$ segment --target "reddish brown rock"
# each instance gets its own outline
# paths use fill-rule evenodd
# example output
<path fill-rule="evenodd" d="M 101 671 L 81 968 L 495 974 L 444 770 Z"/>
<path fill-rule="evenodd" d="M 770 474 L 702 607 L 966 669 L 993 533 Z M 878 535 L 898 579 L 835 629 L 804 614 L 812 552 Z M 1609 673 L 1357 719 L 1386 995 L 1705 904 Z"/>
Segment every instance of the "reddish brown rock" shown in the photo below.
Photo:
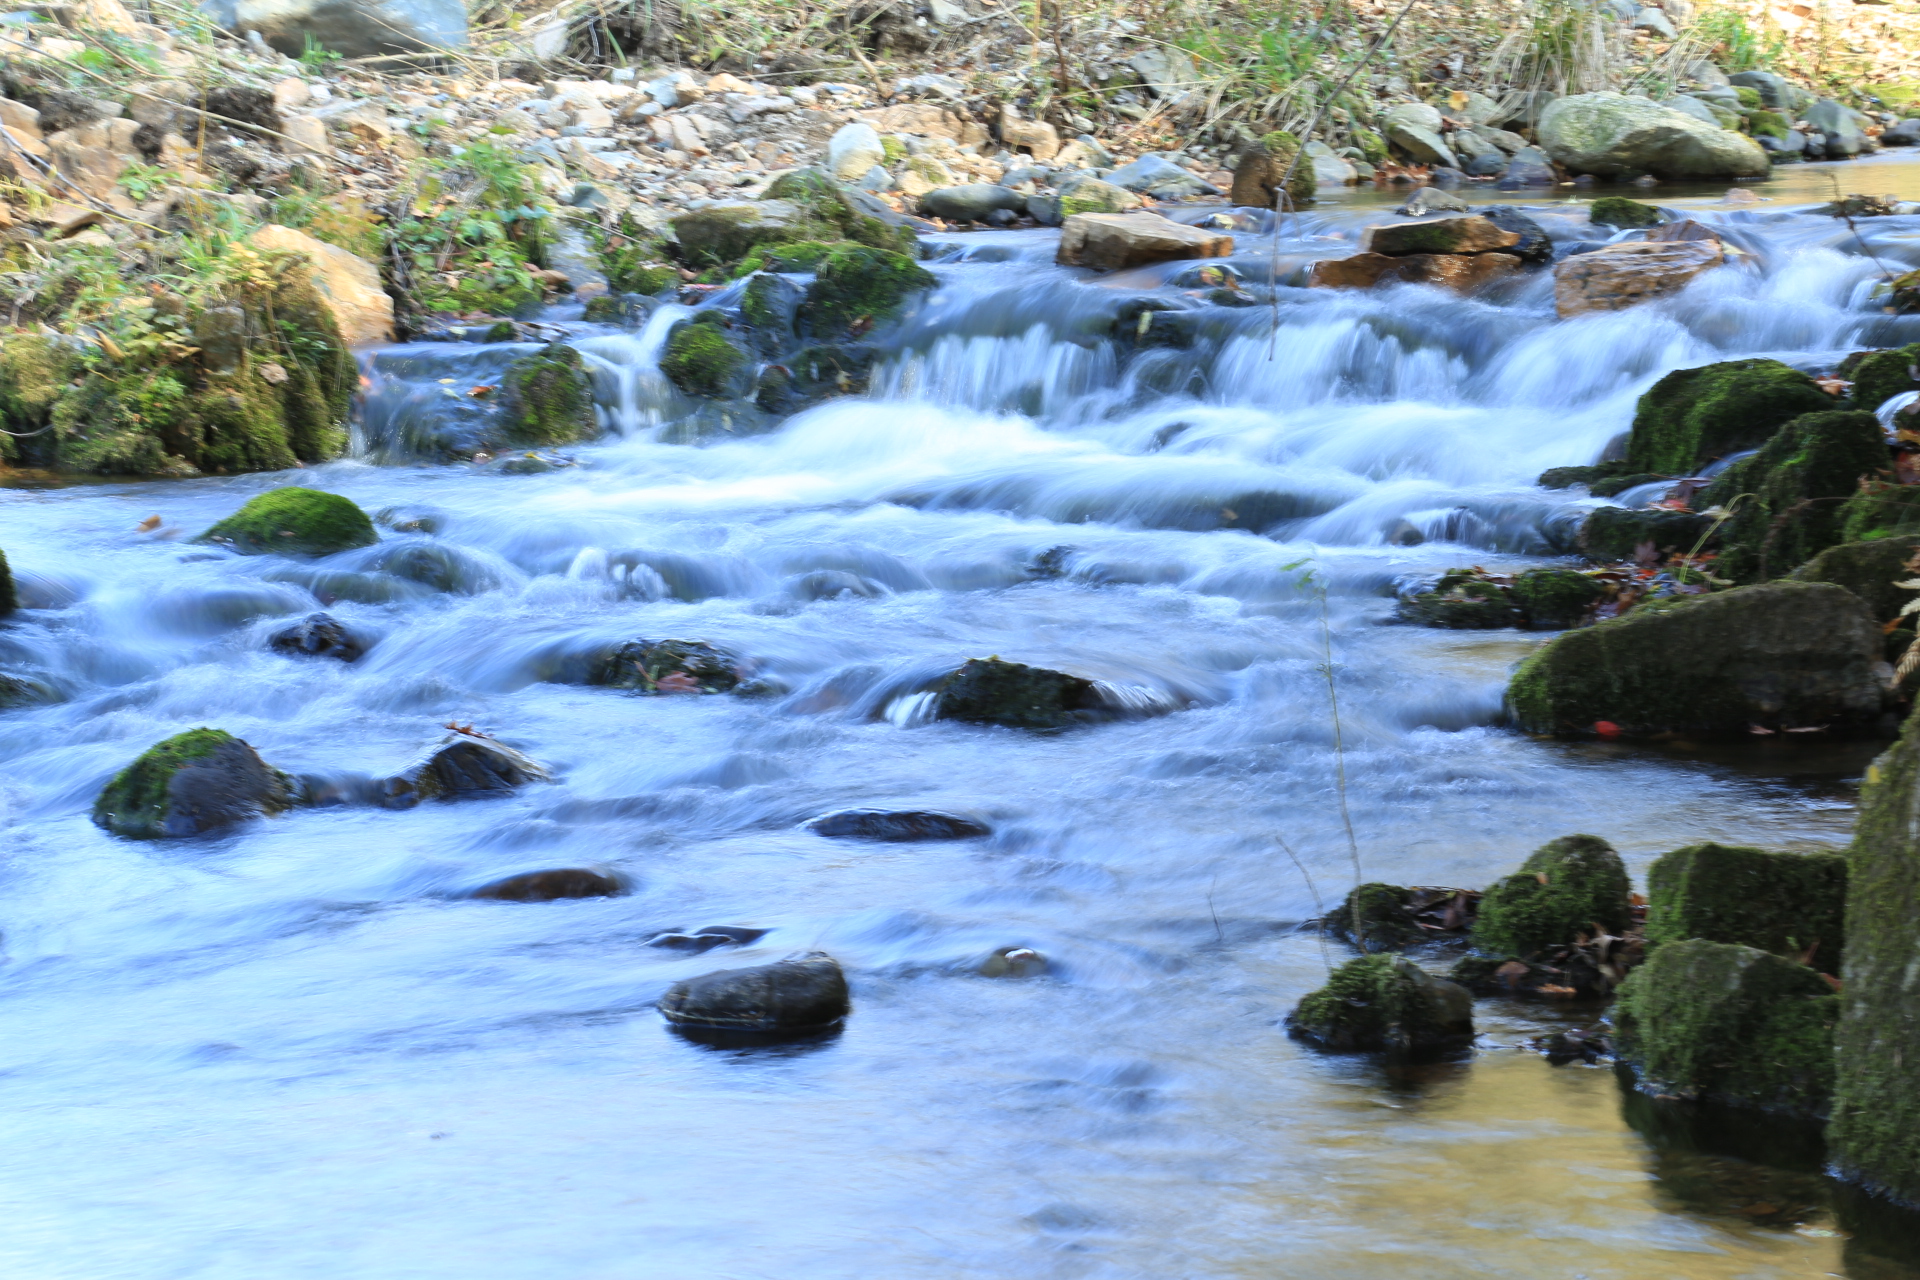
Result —
<path fill-rule="evenodd" d="M 1558 315 L 1564 319 L 1595 311 L 1618 310 L 1678 292 L 1695 277 L 1725 260 L 1718 240 L 1687 240 L 1678 242 L 1630 241 L 1564 259 L 1555 269 L 1555 298 Z"/>
<path fill-rule="evenodd" d="M 1230 235 L 1187 226 L 1150 212 L 1137 211 L 1123 214 L 1075 214 L 1064 223 L 1056 257 L 1058 264 L 1113 270 L 1172 260 L 1231 256 L 1234 241 Z"/>
<path fill-rule="evenodd" d="M 1363 253 L 1346 258 L 1320 261 L 1313 264 L 1308 281 L 1310 287 L 1366 289 L 1389 283 L 1420 283 L 1440 285 L 1465 293 L 1518 269 L 1521 259 L 1504 253 L 1387 255 L 1379 253 Z"/>
<path fill-rule="evenodd" d="M 1397 256 L 1478 254 L 1507 249 L 1517 245 L 1521 238 L 1519 232 L 1503 230 L 1485 217 L 1470 216 L 1378 225 L 1368 228 L 1361 241 L 1362 252 Z"/>

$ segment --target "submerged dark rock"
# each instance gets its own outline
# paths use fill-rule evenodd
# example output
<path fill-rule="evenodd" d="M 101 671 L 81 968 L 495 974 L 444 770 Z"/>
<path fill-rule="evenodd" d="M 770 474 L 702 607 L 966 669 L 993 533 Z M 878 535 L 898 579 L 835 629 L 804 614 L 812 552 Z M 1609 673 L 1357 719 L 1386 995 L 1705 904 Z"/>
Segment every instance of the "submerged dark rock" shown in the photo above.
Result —
<path fill-rule="evenodd" d="M 413 763 L 381 784 L 384 805 L 390 808 L 409 808 L 428 800 L 446 800 L 503 795 L 531 782 L 552 780 L 546 767 L 498 740 L 467 730 L 456 729 Z"/>
<path fill-rule="evenodd" d="M 699 954 L 723 946 L 748 946 L 767 934 L 770 930 L 736 926 L 709 926 L 691 933 L 676 930 L 659 933 L 648 939 L 646 945 L 653 947 Z"/>
<path fill-rule="evenodd" d="M 719 971 L 674 984 L 658 1004 L 663 1015 L 676 1028 L 706 1031 L 743 1032 L 771 1036 L 807 1035 L 832 1029 L 850 1013 L 850 997 L 844 973 L 838 962 L 824 953 L 813 952 L 765 966 Z"/>
<path fill-rule="evenodd" d="M 155 744 L 113 778 L 99 794 L 92 811 L 93 822 L 114 834 L 137 839 L 189 837 L 215 831 L 245 820 L 286 810 L 294 802 L 287 776 L 267 765 L 249 744 L 221 730 L 199 727 Z"/>
<path fill-rule="evenodd" d="M 624 689 L 643 694 L 688 693 L 722 693 L 735 689 L 741 681 L 739 658 L 702 641 L 668 639 L 655 641 L 633 641 L 620 645 L 601 658 L 590 675 L 587 683 Z"/>
<path fill-rule="evenodd" d="M 937 811 L 896 811 L 872 809 L 856 809 L 834 812 L 815 818 L 804 824 L 807 830 L 824 837 L 890 842 L 916 842 L 975 838 L 991 834 L 991 828 L 971 818 Z"/>
<path fill-rule="evenodd" d="M 475 899 L 526 902 L 543 902 L 555 900 L 618 896 L 625 890 L 618 878 L 606 873 L 586 868 L 564 868 L 525 873 L 498 880 L 472 891 L 468 896 Z"/>
<path fill-rule="evenodd" d="M 364 641 L 330 615 L 323 612 L 310 615 L 299 622 L 280 629 L 270 635 L 267 646 L 275 652 L 295 656 L 311 656 L 333 658 L 350 664 L 362 657 L 367 647 Z"/>
<path fill-rule="evenodd" d="M 1101 708 L 1093 681 L 1056 671 L 1009 662 L 996 658 L 970 660 L 940 685 L 938 718 L 1037 729 L 1055 729 L 1086 722 Z"/>
<path fill-rule="evenodd" d="M 1326 986 L 1305 996 L 1285 1021 L 1290 1035 L 1332 1051 L 1376 1051 L 1404 1054 L 1464 1047 L 1473 1041 L 1472 996 L 1463 986 L 1429 974 L 1399 953 L 1379 953 L 1352 960 L 1332 971 Z"/>

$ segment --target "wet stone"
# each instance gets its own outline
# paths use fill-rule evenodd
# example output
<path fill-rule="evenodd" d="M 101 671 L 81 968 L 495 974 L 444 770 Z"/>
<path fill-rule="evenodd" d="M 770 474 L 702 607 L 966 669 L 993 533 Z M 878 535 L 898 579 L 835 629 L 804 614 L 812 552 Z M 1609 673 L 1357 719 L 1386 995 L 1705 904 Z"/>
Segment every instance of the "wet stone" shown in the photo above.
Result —
<path fill-rule="evenodd" d="M 854 809 L 825 814 L 804 824 L 806 829 L 824 837 L 900 843 L 978 838 L 991 834 L 991 829 L 978 821 L 959 815 L 935 811 L 898 811 L 874 809 Z"/>
<path fill-rule="evenodd" d="M 490 883 L 467 895 L 475 899 L 524 902 L 545 902 L 554 900 L 619 896 L 624 890 L 618 878 L 603 872 L 581 868 L 565 868 L 519 874 Z"/>
<path fill-rule="evenodd" d="M 944 681 L 939 690 L 938 718 L 1034 729 L 1060 728 L 1087 721 L 1099 708 L 1093 681 L 1060 672 L 995 659 L 971 660 Z"/>
<path fill-rule="evenodd" d="M 741 680 L 738 658 L 705 642 L 684 640 L 632 641 L 617 647 L 599 661 L 587 683 L 624 689 L 643 694 L 696 693 L 723 693 L 735 689 Z"/>
<path fill-rule="evenodd" d="M 104 787 L 93 806 L 93 822 L 114 834 L 135 839 L 176 838 L 206 834 L 258 816 L 281 812 L 292 804 L 288 778 L 265 763 L 249 744 L 221 730 L 199 728 L 174 736 L 150 748 Z"/>
<path fill-rule="evenodd" d="M 699 954 L 723 946 L 747 946 L 766 935 L 770 930 L 736 926 L 709 926 L 691 933 L 675 930 L 659 933 L 648 939 L 645 945 L 653 947 Z"/>
<path fill-rule="evenodd" d="M 309 656 L 333 658 L 348 663 L 356 662 L 368 648 L 364 641 L 327 613 L 315 613 L 296 623 L 276 631 L 268 639 L 269 648 L 275 652 L 292 656 Z"/>
<path fill-rule="evenodd" d="M 411 765 L 382 782 L 383 803 L 390 808 L 410 808 L 427 800 L 446 800 L 504 795 L 533 781 L 551 781 L 547 768 L 504 743 L 469 730 L 456 729 Z"/>
<path fill-rule="evenodd" d="M 850 1013 L 850 997 L 844 973 L 838 962 L 824 953 L 814 952 L 764 966 L 715 972 L 674 984 L 660 1001 L 660 1012 L 678 1030 L 748 1033 L 772 1037 L 814 1034 L 832 1029 Z"/>

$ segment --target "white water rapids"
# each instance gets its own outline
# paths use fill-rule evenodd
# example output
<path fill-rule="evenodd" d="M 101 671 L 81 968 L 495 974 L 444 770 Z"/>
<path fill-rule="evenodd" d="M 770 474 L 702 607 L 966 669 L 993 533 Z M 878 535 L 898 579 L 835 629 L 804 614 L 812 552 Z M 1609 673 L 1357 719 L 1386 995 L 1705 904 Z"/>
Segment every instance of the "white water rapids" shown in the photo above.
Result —
<path fill-rule="evenodd" d="M 358 458 L 286 475 L 0 488 L 0 538 L 30 607 L 0 628 L 0 669 L 42 684 L 49 700 L 0 714 L 0 1262 L 23 1279 L 761 1277 L 1882 1277 L 1843 1245 L 1821 1200 L 1763 1222 L 1711 1189 L 1748 1175 L 1668 1149 L 1629 1127 L 1608 1070 L 1551 1066 L 1518 1046 L 1560 1014 L 1482 1001 L 1482 1045 L 1468 1060 L 1407 1073 L 1313 1053 L 1286 1039 L 1278 1021 L 1325 973 L 1309 919 L 1353 881 L 1338 809 L 1318 583 L 1325 584 L 1350 802 L 1367 879 L 1483 886 L 1552 836 L 1591 830 L 1644 863 L 1695 839 L 1824 848 L 1846 840 L 1859 749 L 1686 754 L 1529 741 L 1498 723 L 1505 672 L 1542 637 L 1386 626 L 1396 579 L 1471 563 L 1510 567 L 1557 555 L 1588 497 L 1534 487 L 1542 469 L 1596 461 L 1665 371 L 1750 354 L 1827 367 L 1851 350 L 1920 340 L 1920 317 L 1887 317 L 1868 296 L 1881 271 L 1842 222 L 1819 215 L 1811 165 L 1756 207 L 1653 195 L 1718 228 L 1745 256 L 1660 304 L 1557 322 L 1545 274 L 1474 301 L 1415 286 L 1364 294 L 1281 288 L 1277 311 L 1205 307 L 1184 349 L 1111 339 L 1114 309 L 1141 296 L 1199 306 L 1179 264 L 1104 279 L 1052 266 L 1052 232 L 940 237 L 939 288 L 889 336 L 872 393 L 804 411 L 767 433 L 687 446 L 658 438 L 685 413 L 654 365 L 676 306 L 631 332 L 571 326 L 595 373 L 606 434 L 560 471 L 518 476 L 402 456 L 521 348 L 421 344 L 379 354 Z M 502 799 L 389 810 L 308 808 L 210 840 L 139 844 L 107 836 L 86 815 L 99 786 L 152 742 L 203 723 L 235 732 L 288 772 L 377 774 L 405 762 L 450 721 L 485 728 L 553 767 L 557 780 Z M 651 1004 L 675 980 L 817 947 L 848 966 L 855 1010 L 838 1038 L 780 1050 L 711 1050 L 668 1034 Z M 992 655 L 1092 676 L 1177 712 L 1049 736 L 924 720 L 909 695 L 968 658 Z M 232 557 L 189 540 L 254 494 L 292 480 L 437 525 L 315 563 Z M 750 657 L 777 697 L 642 698 L 548 681 L 569 656 L 633 637 L 704 639 Z M 802 820 L 846 806 L 948 808 L 994 828 L 983 841 L 873 846 L 810 835 Z M 517 905 L 458 896 L 505 873 L 586 864 L 616 869 L 634 888 L 621 898 Z M 273 655 L 265 636 L 320 606 L 379 642 L 354 665 Z M 1382 205 L 1334 198 L 1282 238 L 1282 282 L 1311 257 L 1344 254 Z M 657 932 L 715 925 L 769 929 L 756 944 L 694 957 L 645 945 Z M 1839 168 L 1848 190 L 1920 192 L 1920 166 L 1893 159 Z M 1920 267 L 1920 218 L 1862 221 L 1881 261 Z M 1018 944 L 1049 958 L 1044 978 L 979 977 L 985 955 Z M 1558 240 L 1594 234 L 1558 197 L 1532 210 Z M 1235 268 L 1265 279 L 1265 237 L 1246 235 Z"/>

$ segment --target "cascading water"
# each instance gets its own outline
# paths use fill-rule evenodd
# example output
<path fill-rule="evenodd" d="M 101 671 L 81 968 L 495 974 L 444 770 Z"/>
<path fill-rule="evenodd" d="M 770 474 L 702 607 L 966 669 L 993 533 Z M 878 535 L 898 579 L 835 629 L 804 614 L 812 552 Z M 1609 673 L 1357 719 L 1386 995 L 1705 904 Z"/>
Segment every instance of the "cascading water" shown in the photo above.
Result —
<path fill-rule="evenodd" d="M 1807 193 L 1750 209 L 1679 200 L 1744 254 L 1670 301 L 1559 323 L 1539 275 L 1470 301 L 1419 287 L 1347 294 L 1297 288 L 1307 260 L 1344 254 L 1379 209 L 1333 208 L 1288 224 L 1275 260 L 1255 228 L 1230 264 L 1252 288 L 1279 279 L 1276 305 L 1215 306 L 1190 262 L 1099 278 L 1054 267 L 1047 232 L 938 238 L 935 292 L 881 344 L 871 395 L 830 401 L 759 433 L 671 444 L 693 408 L 660 377 L 657 358 L 683 307 L 659 305 L 631 331 L 552 317 L 592 370 L 604 435 L 555 471 L 521 476 L 466 462 L 487 387 L 528 344 L 415 344 L 370 354 L 357 457 L 299 475 L 386 516 L 380 544 L 315 562 L 235 557 L 188 539 L 284 476 L 10 489 L 2 537 L 28 607 L 0 630 L 0 666 L 40 696 L 0 715 L 4 1256 L 20 1275 L 605 1277 L 678 1272 L 780 1276 L 1821 1276 L 1849 1266 L 1814 1179 L 1652 1145 L 1624 1123 L 1613 1077 L 1517 1051 L 1554 1012 L 1486 1003 L 1473 1059 L 1406 1074 L 1302 1050 L 1276 1024 L 1325 971 L 1310 920 L 1350 884 L 1322 643 L 1333 647 L 1347 785 L 1365 875 L 1398 883 L 1483 885 L 1551 836 L 1602 833 L 1634 864 L 1698 838 L 1808 848 L 1845 840 L 1860 749 L 1700 755 L 1530 742 L 1499 725 L 1504 674 L 1540 637 L 1385 626 L 1392 583 L 1409 575 L 1558 554 L 1589 498 L 1533 486 L 1543 468 L 1595 461 L 1625 429 L 1635 397 L 1668 369 L 1756 353 L 1813 365 L 1920 337 L 1920 322 L 1876 310 L 1874 258 Z M 381 776 L 450 723 L 479 725 L 553 767 L 557 780 L 496 801 L 300 810 L 208 841 L 128 843 L 87 821 L 98 787 L 149 743 L 202 723 L 229 729 L 281 768 L 324 779 Z M 775 1052 L 707 1049 L 667 1034 L 650 1006 L 678 978 L 813 948 L 839 956 L 853 977 L 855 1012 L 838 1038 Z M 1159 714 L 1045 736 L 928 720 L 927 686 L 968 658 L 998 655 L 1096 678 L 1110 701 Z M 558 681 L 612 642 L 699 638 L 750 657 L 770 696 L 636 698 Z M 805 818 L 855 805 L 970 813 L 994 834 L 958 843 L 865 846 L 802 831 Z M 606 866 L 632 885 L 621 898 L 516 905 L 460 896 L 513 871 Z M 353 665 L 272 654 L 266 635 L 321 606 L 376 643 Z M 645 945 L 656 934 L 722 924 L 769 930 L 750 946 L 698 956 Z M 1920 266 L 1920 219 L 1860 223 L 1880 261 Z M 1008 945 L 1043 953 L 1045 978 L 982 978 L 980 960 Z M 1535 210 L 1557 239 L 1590 234 L 1577 209 Z M 1873 188 L 1920 190 L 1920 167 L 1884 162 Z"/>

